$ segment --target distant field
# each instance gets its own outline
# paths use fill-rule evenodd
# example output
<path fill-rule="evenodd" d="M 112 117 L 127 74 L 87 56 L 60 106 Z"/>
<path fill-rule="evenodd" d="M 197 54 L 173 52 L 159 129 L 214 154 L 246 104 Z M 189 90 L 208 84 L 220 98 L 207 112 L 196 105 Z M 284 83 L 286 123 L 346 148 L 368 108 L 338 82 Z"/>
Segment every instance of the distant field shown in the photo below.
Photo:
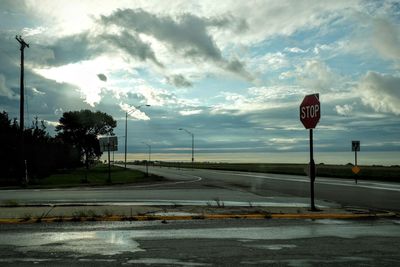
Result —
<path fill-rule="evenodd" d="M 279 174 L 306 175 L 306 170 L 308 169 L 308 165 L 304 164 L 267 164 L 247 163 L 243 164 L 233 163 L 195 163 L 193 168 L 199 168 L 221 170 L 252 172 L 272 173 Z M 358 175 L 358 179 L 363 180 L 380 180 L 400 182 L 400 166 L 394 166 L 390 167 L 384 166 L 359 166 L 361 170 Z M 337 165 L 319 164 L 316 166 L 317 172 L 317 177 L 333 177 L 354 179 L 355 175 L 351 172 L 352 165 Z M 192 163 L 178 163 L 162 162 L 158 165 L 170 167 L 192 168 Z"/>

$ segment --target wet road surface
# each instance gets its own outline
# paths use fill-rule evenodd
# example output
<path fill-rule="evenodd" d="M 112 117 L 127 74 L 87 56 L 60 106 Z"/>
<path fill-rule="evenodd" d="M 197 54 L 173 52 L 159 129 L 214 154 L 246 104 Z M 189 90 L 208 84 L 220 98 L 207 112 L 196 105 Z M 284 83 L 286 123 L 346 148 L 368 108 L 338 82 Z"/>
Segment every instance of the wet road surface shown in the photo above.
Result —
<path fill-rule="evenodd" d="M 102 222 L 18 225 L 0 225 L 0 265 L 5 266 L 31 266 L 35 264 L 51 266 L 97 265 L 102 266 L 129 265 L 142 266 L 210 266 L 214 265 L 223 266 L 263 265 L 292 266 L 400 266 L 400 256 L 398 250 L 400 243 L 400 221 L 396 220 L 351 221 L 344 220 L 244 220 L 229 220 L 169 221 L 163 223 L 159 221 L 147 222 L 123 222 L 111 223 Z"/>
<path fill-rule="evenodd" d="M 171 178 L 184 174 L 202 179 L 194 184 L 206 186 L 216 186 L 237 191 L 246 191 L 265 198 L 285 198 L 294 200 L 294 198 L 302 199 L 303 203 L 309 203 L 309 191 L 310 185 L 308 176 L 270 174 L 228 171 L 207 170 L 203 169 L 195 169 L 157 168 L 149 168 L 153 173 Z M 374 209 L 400 211 L 400 183 L 373 181 L 359 180 L 356 185 L 354 180 L 348 179 L 317 177 L 315 183 L 315 198 L 320 201 L 327 201 L 331 203 L 337 203 L 343 206 L 355 206 L 370 209 Z M 130 166 L 133 168 L 144 170 L 143 166 Z"/>
<path fill-rule="evenodd" d="M 111 203 L 126 202 L 153 202 L 169 204 L 175 204 L 196 203 L 200 205 L 205 205 L 209 202 L 217 199 L 227 204 L 240 205 L 279 206 L 304 207 L 309 206 L 309 179 L 305 176 L 297 176 L 270 174 L 191 169 L 184 169 L 152 167 L 149 171 L 168 178 L 169 182 L 143 185 L 130 185 L 93 188 L 47 189 L 11 190 L 1 190 L 0 201 L 14 200 L 20 204 L 26 203 L 30 204 L 45 203 L 90 203 L 107 202 Z M 315 187 L 316 205 L 322 207 L 355 206 L 370 209 L 376 209 L 400 211 L 400 183 L 361 181 L 357 184 L 350 180 L 317 177 Z M 144 170 L 143 166 L 129 166 L 133 168 Z"/>

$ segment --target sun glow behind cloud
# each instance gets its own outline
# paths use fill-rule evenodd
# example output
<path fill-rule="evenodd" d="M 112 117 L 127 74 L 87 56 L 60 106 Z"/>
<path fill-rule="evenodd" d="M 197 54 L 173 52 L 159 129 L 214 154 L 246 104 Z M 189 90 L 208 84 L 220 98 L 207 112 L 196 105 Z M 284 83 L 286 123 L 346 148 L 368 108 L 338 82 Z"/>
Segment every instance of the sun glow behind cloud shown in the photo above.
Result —
<path fill-rule="evenodd" d="M 132 136 L 128 145 L 135 149 L 143 136 L 161 144 L 158 149 L 166 151 L 184 147 L 185 140 L 176 135 L 176 128 L 184 127 L 196 133 L 199 151 L 216 150 L 224 151 L 227 147 L 239 150 L 296 151 L 305 149 L 304 130 L 298 119 L 298 106 L 305 94 L 319 93 L 322 106 L 322 118 L 316 130 L 316 149 L 327 150 L 348 150 L 348 141 L 359 137 L 368 150 L 400 150 L 398 142 L 400 104 L 397 86 L 400 75 L 400 39 L 398 9 L 394 1 L 246 1 L 145 1 L 68 1 L 44 0 L 39 2 L 28 0 L 25 5 L 11 5 L 11 13 L 6 2 L 0 3 L 6 11 L 0 21 L 2 35 L 0 39 L 0 106 L 14 114 L 18 114 L 14 102 L 18 97 L 18 78 L 17 59 L 12 57 L 16 50 L 12 32 L 22 32 L 31 46 L 26 52 L 26 82 L 32 114 L 39 114 L 49 121 L 56 122 L 61 113 L 54 111 L 89 108 L 109 113 L 121 121 L 123 112 L 129 112 L 131 119 L 144 120 L 135 124 L 137 136 Z M 152 108 L 137 110 L 133 107 L 149 103 Z M 26 15 L 26 21 L 22 21 L 13 13 Z M 124 130 L 120 121 L 116 130 L 119 134 Z"/>

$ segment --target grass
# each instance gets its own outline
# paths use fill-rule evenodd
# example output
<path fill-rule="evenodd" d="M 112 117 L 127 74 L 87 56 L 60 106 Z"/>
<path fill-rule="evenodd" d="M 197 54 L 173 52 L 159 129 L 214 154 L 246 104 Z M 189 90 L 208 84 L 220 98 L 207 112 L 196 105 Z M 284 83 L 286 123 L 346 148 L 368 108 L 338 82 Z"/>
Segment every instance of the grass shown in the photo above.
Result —
<path fill-rule="evenodd" d="M 3 200 L 0 204 L 1 206 L 8 207 L 18 207 L 20 205 L 18 201 L 17 200 L 13 200 L 12 199 L 8 200 Z"/>
<path fill-rule="evenodd" d="M 163 179 L 162 177 L 151 175 L 147 177 L 145 173 L 136 170 L 126 169 L 122 167 L 114 166 L 111 167 L 111 182 L 108 181 L 108 165 L 102 164 L 98 164 L 95 166 L 91 167 L 88 172 L 85 168 L 80 168 L 73 170 L 64 170 L 45 178 L 38 180 L 32 187 L 39 187 L 47 188 L 56 187 L 70 187 L 86 185 L 95 186 L 108 185 L 125 184 L 142 182 L 159 181 Z M 87 181 L 84 179 L 87 171 Z"/>
<path fill-rule="evenodd" d="M 306 175 L 306 171 L 308 168 L 308 164 L 279 164 L 257 163 L 195 163 L 193 168 L 204 169 L 226 170 L 231 171 L 256 172 L 265 173 L 286 174 L 295 175 Z M 400 166 L 359 166 L 361 170 L 358 176 L 358 180 L 379 180 L 400 182 Z M 316 171 L 317 177 L 337 177 L 342 178 L 355 179 L 355 175 L 351 172 L 352 165 L 341 165 L 319 164 L 316 167 Z M 191 168 L 193 164 L 189 163 L 163 162 L 159 165 L 169 167 L 174 167 Z"/>

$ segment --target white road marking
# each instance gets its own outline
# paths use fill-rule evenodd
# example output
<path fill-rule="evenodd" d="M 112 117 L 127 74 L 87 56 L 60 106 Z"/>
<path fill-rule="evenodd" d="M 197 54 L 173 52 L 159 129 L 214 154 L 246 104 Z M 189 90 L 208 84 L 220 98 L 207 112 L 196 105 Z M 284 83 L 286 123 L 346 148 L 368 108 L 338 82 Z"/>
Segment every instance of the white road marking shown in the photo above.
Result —
<path fill-rule="evenodd" d="M 400 192 L 400 185 L 396 184 L 381 183 L 373 182 L 363 182 L 364 184 L 360 184 L 361 182 L 357 184 L 353 184 L 353 181 L 335 181 L 331 179 L 327 180 L 329 178 L 320 178 L 316 177 L 315 183 L 320 184 L 332 185 L 341 186 L 364 188 L 382 190 L 386 190 Z M 276 177 L 268 176 L 271 174 L 260 175 L 254 174 L 229 172 L 225 171 L 225 172 L 219 171 L 221 172 L 215 171 L 209 171 L 215 173 L 223 173 L 237 176 L 241 176 L 257 178 L 276 180 L 287 181 L 299 182 L 308 183 L 310 179 L 306 178 L 302 178 Z"/>

